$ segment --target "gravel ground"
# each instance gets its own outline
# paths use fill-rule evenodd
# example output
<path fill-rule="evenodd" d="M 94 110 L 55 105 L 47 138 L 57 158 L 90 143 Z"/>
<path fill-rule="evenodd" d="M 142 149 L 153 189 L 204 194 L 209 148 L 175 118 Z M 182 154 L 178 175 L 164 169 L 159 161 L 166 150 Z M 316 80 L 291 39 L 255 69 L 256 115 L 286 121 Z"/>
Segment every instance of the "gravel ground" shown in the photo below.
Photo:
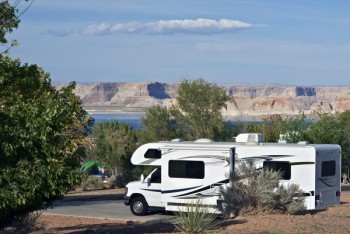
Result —
<path fill-rule="evenodd" d="M 287 215 L 283 214 L 269 215 L 262 215 L 239 217 L 225 221 L 218 230 L 214 231 L 217 233 L 350 233 L 350 193 L 343 193 L 341 198 L 342 204 L 338 206 L 332 207 L 325 210 L 315 212 L 310 212 L 304 215 Z M 85 218 L 60 216 L 46 215 L 42 215 L 39 223 L 46 227 L 47 233 L 130 233 L 174 233 L 174 226 L 167 223 L 133 223 L 121 222 L 104 219 L 89 219 Z M 112 192 L 124 192 L 121 189 Z M 102 193 L 109 191 L 99 191 Z M 83 193 L 78 194 L 82 195 Z"/>
<path fill-rule="evenodd" d="M 289 215 L 283 214 L 246 216 L 241 216 L 224 221 L 214 233 L 350 233 L 350 193 L 343 193 L 341 199 L 343 204 L 320 211 L 309 212 L 304 215 Z M 44 233 L 117 233 L 119 234 L 126 233 L 130 234 L 135 233 L 172 233 L 176 232 L 174 226 L 169 223 L 162 223 L 156 222 L 146 223 L 124 222 L 106 219 L 102 219 L 75 217 L 44 214 L 40 218 L 38 224 L 39 229 L 44 231 Z M 68 196 L 110 193 L 123 193 L 123 189 L 117 190 L 105 190 L 85 193 L 80 191 L 69 194 Z"/>

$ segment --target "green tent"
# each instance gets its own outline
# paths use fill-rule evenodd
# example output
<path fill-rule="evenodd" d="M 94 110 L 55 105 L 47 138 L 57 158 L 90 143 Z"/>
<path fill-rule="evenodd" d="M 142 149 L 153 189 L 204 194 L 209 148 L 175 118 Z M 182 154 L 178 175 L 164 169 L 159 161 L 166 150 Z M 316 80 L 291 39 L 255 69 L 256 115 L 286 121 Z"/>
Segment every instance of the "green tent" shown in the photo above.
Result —
<path fill-rule="evenodd" d="M 101 174 L 102 169 L 102 165 L 100 163 L 93 161 L 89 161 L 85 163 L 81 166 L 80 170 L 82 171 L 86 171 L 88 174 L 89 175 L 96 175 Z"/>

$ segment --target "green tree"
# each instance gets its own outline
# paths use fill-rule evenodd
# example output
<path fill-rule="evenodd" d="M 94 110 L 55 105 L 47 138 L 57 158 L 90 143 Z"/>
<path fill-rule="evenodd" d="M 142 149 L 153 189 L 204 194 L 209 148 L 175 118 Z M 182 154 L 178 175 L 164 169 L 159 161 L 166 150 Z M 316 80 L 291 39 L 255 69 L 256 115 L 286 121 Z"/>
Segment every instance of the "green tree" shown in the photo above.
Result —
<path fill-rule="evenodd" d="M 341 144 L 345 134 L 343 130 L 342 129 L 341 124 L 338 120 L 336 116 L 328 113 L 314 112 L 314 116 L 311 120 L 312 124 L 311 124 L 308 129 L 306 135 L 307 139 L 305 139 L 311 143 L 320 144 Z"/>
<path fill-rule="evenodd" d="M 107 166 L 111 170 L 113 175 L 116 176 L 122 175 L 123 171 L 131 168 L 130 158 L 135 149 L 136 145 L 136 137 L 135 133 L 132 128 L 129 124 L 121 123 L 114 121 L 110 121 L 96 124 L 93 129 L 93 135 L 95 139 L 95 146 L 94 153 L 97 160 Z"/>
<path fill-rule="evenodd" d="M 347 120 L 347 114 L 340 115 L 338 114 L 333 115 L 329 113 L 314 112 L 314 116 L 311 120 L 312 123 L 307 130 L 305 136 L 306 134 L 305 140 L 311 143 L 318 144 L 337 144 L 341 146 L 342 150 L 342 158 L 347 160 L 349 152 L 349 134 L 346 130 L 347 123 L 346 118 Z"/>
<path fill-rule="evenodd" d="M 261 133 L 264 134 L 265 141 L 268 142 L 276 142 L 279 140 L 283 123 L 283 119 L 282 119 L 281 115 L 274 114 L 263 118 L 261 122 L 255 122 L 247 123 L 247 124 L 246 128 L 247 132 Z"/>
<path fill-rule="evenodd" d="M 228 125 L 225 122 L 221 113 L 222 109 L 226 107 L 226 102 L 228 99 L 225 89 L 220 87 L 215 84 L 209 83 L 202 79 L 192 80 L 184 79 L 178 88 L 177 104 L 173 105 L 169 108 L 165 107 L 153 107 L 147 110 L 146 114 L 142 121 L 149 140 L 167 140 L 175 138 L 182 138 L 188 140 L 193 140 L 201 138 L 208 138 L 216 140 L 221 140 L 230 135 L 227 130 Z"/>
<path fill-rule="evenodd" d="M 304 113 L 300 113 L 298 116 L 286 118 L 281 125 L 281 134 L 283 134 L 282 139 L 287 141 L 288 142 L 293 143 L 297 143 L 297 142 L 306 140 L 308 138 L 307 135 L 308 129 L 311 123 L 311 121 Z"/>
<path fill-rule="evenodd" d="M 144 132 L 142 141 L 143 143 L 153 141 L 165 140 L 169 140 L 175 138 L 184 138 L 184 133 L 182 132 L 183 128 L 177 125 L 178 123 L 172 114 L 172 109 L 165 107 L 155 106 L 146 110 L 145 116 L 141 120 L 144 127 Z"/>
<path fill-rule="evenodd" d="M 221 111 L 226 107 L 226 101 L 229 99 L 225 89 L 215 84 L 209 83 L 202 79 L 192 80 L 184 79 L 178 89 L 178 95 L 177 99 L 178 105 L 178 110 L 176 113 L 177 120 L 185 126 L 187 125 L 189 135 L 191 139 L 206 138 L 215 139 L 220 139 L 225 131 L 225 126 Z"/>
<path fill-rule="evenodd" d="M 9 41 L 6 37 L 6 35 L 11 33 L 14 29 L 18 28 L 20 21 L 19 17 L 30 7 L 33 2 L 33 1 L 23 10 L 20 12 L 18 8 L 22 0 L 18 0 L 14 1 L 13 5 L 10 4 L 8 0 L 2 0 L 0 3 L 0 44 L 4 49 L 0 50 L 0 55 L 7 52 L 12 47 L 17 45 L 19 43 L 15 40 L 12 40 L 10 44 Z M 24 1 L 28 2 L 28 0 Z"/>
<path fill-rule="evenodd" d="M 342 145 L 343 157 L 345 159 L 348 161 L 350 158 L 350 111 L 344 111 L 346 112 L 339 113 L 337 116 L 341 126 L 341 130 L 343 131 L 346 136 L 343 142 L 344 142 L 344 145 Z"/>
<path fill-rule="evenodd" d="M 19 60 L 12 60 L 8 57 L 0 57 L 0 153 L 1 157 L 0 166 L 0 227 L 10 223 L 14 218 L 23 216 L 33 211 L 47 207 L 55 200 L 64 196 L 71 188 L 80 183 L 80 176 L 78 172 L 80 157 L 79 150 L 86 140 L 85 136 L 89 133 L 92 122 L 82 107 L 80 100 L 73 92 L 76 84 L 72 83 L 58 91 L 52 86 L 48 74 L 35 65 L 21 64 Z"/>

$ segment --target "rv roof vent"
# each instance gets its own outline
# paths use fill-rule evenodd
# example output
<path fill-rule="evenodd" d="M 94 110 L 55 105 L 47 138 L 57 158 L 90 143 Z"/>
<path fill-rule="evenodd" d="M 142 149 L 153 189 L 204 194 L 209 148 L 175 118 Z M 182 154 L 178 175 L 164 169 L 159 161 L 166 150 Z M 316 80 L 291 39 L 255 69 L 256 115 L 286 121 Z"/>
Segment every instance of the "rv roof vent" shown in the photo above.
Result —
<path fill-rule="evenodd" d="M 242 133 L 244 134 L 239 134 L 236 138 L 236 142 L 243 143 L 260 143 L 264 142 L 264 135 L 260 133 Z"/>
<path fill-rule="evenodd" d="M 305 145 L 309 144 L 309 142 L 307 141 L 300 141 L 296 144 Z"/>
<path fill-rule="evenodd" d="M 213 142 L 211 139 L 203 138 L 199 139 L 198 138 L 195 142 L 203 143 L 208 142 Z"/>
<path fill-rule="evenodd" d="M 170 140 L 173 142 L 181 142 L 183 140 L 179 138 L 175 138 L 175 139 Z"/>

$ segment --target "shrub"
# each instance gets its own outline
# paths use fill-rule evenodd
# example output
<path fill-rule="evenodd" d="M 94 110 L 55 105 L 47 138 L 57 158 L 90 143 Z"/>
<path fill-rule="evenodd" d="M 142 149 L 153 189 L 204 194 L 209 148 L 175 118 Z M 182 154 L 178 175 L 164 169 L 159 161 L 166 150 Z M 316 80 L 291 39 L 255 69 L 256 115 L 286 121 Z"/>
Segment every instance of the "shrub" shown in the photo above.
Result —
<path fill-rule="evenodd" d="M 82 187 L 83 191 L 96 190 L 100 189 L 104 189 L 104 185 L 102 180 L 101 179 L 101 178 L 94 176 L 89 176 L 86 181 L 85 180 L 82 184 Z"/>
<path fill-rule="evenodd" d="M 152 171 L 154 170 L 154 167 L 150 167 L 151 170 L 145 170 L 145 173 L 143 167 L 131 167 L 124 170 L 120 176 L 119 174 L 116 178 L 116 187 L 122 188 L 120 187 L 125 187 L 126 184 L 132 181 L 140 180 L 140 175 L 144 173 L 147 175 Z"/>
<path fill-rule="evenodd" d="M 279 186 L 275 191 L 273 195 L 274 209 L 280 210 L 284 212 L 286 212 L 290 214 L 297 214 L 305 210 L 304 200 L 305 200 L 303 195 L 298 185 L 294 184 L 291 184 L 287 186 Z"/>
<path fill-rule="evenodd" d="M 45 225 L 40 223 L 39 220 L 42 213 L 40 212 L 34 212 L 26 214 L 22 217 L 20 217 L 16 218 L 10 226 L 4 228 L 5 232 L 12 233 L 38 233 L 36 234 L 42 233 L 46 233 L 46 229 Z M 0 233 L 2 233 L 1 230 Z"/>
<path fill-rule="evenodd" d="M 172 221 L 176 228 L 181 232 L 194 234 L 197 233 L 206 233 L 207 231 L 215 229 L 221 221 L 218 219 L 218 215 L 210 212 L 210 207 L 203 205 L 201 200 L 197 199 L 195 202 L 179 207 L 179 211 L 174 212 L 176 220 Z"/>
<path fill-rule="evenodd" d="M 279 182 L 282 177 L 280 172 L 273 171 L 265 168 L 257 170 L 252 160 L 249 160 L 240 162 L 235 170 L 235 174 L 231 176 L 231 185 L 221 190 L 221 195 L 224 201 L 224 212 L 228 214 L 230 213 L 235 215 L 242 214 L 249 214 L 279 212 L 287 212 L 293 214 L 298 213 L 305 210 L 304 202 L 304 198 L 297 195 L 302 193 L 298 186 L 298 185 L 293 184 L 286 186 L 279 185 Z"/>

